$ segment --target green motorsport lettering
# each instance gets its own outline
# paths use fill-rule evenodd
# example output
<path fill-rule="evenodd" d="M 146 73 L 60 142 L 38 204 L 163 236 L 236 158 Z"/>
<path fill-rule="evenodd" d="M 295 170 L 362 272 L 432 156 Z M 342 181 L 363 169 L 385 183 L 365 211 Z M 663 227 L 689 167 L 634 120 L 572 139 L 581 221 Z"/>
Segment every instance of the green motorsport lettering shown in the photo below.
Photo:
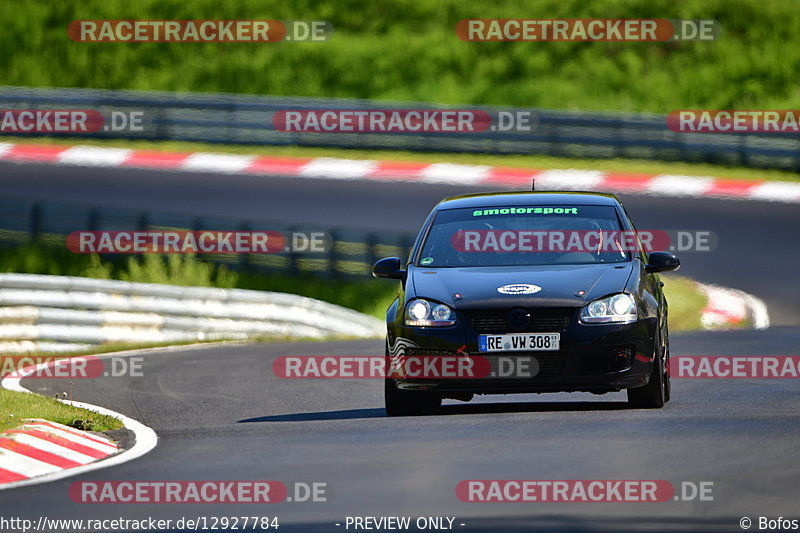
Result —
<path fill-rule="evenodd" d="M 578 214 L 578 207 L 511 207 L 509 208 L 498 208 L 478 210 L 473 211 L 473 216 L 507 215 L 512 214 L 520 215 L 525 214 L 540 214 L 544 215 L 553 214 Z"/>

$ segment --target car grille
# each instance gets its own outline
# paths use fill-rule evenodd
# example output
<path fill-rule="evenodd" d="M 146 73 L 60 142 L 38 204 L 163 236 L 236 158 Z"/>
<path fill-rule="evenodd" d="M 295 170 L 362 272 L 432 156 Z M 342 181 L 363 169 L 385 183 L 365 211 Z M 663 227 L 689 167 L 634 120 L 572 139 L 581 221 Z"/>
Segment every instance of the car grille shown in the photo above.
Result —
<path fill-rule="evenodd" d="M 493 372 L 498 372 L 501 370 L 500 365 L 501 358 L 507 359 L 535 359 L 538 363 L 538 372 L 531 378 L 539 378 L 552 377 L 561 375 L 564 370 L 567 359 L 566 353 L 562 352 L 538 353 L 529 353 L 479 354 L 489 360 L 490 367 Z M 513 379 L 515 375 L 507 375 L 504 379 Z M 505 376 L 499 375 L 498 379 L 503 379 Z M 504 370 L 508 369 L 507 363 Z M 517 368 L 517 362 L 513 366 Z M 528 368 L 531 368 L 529 364 Z"/>
<path fill-rule="evenodd" d="M 458 355 L 455 351 L 445 350 L 414 347 L 409 347 L 405 349 L 405 356 L 410 357 L 454 357 Z"/>
<path fill-rule="evenodd" d="M 556 332 L 565 330 L 568 326 L 575 311 L 573 308 L 534 308 L 526 309 L 531 315 L 527 325 L 520 329 L 511 329 L 508 320 L 509 313 L 512 309 L 469 311 L 464 312 L 474 331 L 478 333 L 540 332 Z"/>
<path fill-rule="evenodd" d="M 477 353 L 472 355 L 479 356 L 488 361 L 491 372 L 497 374 L 499 380 L 504 378 L 499 374 L 501 367 L 500 363 L 501 359 L 536 359 L 538 363 L 538 371 L 535 376 L 529 376 L 536 378 L 553 377 L 563 374 L 568 355 L 564 352 L 516 352 L 503 354 L 491 353 Z M 414 347 L 410 347 L 405 350 L 405 357 L 454 357 L 460 355 L 453 351 Z M 506 379 L 511 379 L 515 376 L 505 376 Z M 507 364 L 503 370 L 508 370 Z"/>

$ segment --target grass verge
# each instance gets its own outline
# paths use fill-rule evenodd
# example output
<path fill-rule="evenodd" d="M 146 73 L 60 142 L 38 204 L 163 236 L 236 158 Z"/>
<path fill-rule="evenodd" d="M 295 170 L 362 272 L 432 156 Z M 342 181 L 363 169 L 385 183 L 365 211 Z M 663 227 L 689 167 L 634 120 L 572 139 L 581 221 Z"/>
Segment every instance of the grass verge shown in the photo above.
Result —
<path fill-rule="evenodd" d="M 455 153 L 354 149 L 315 147 L 284 146 L 229 145 L 175 141 L 153 141 L 110 139 L 52 138 L 42 137 L 4 137 L 1 142 L 26 144 L 81 145 L 128 148 L 136 150 L 156 150 L 186 152 L 210 152 L 285 157 L 330 157 L 358 159 L 386 160 L 497 166 L 527 168 L 535 170 L 546 169 L 575 169 L 648 174 L 671 174 L 715 177 L 740 180 L 800 181 L 800 174 L 790 171 L 695 163 L 656 161 L 633 159 L 573 159 L 540 155 Z"/>
<path fill-rule="evenodd" d="M 0 5 L 4 26 L 0 36 L 0 80 L 6 85 L 77 87 L 113 89 L 188 91 L 422 101 L 458 104 L 494 104 L 542 108 L 666 112 L 676 109 L 795 109 L 798 101 L 798 70 L 800 55 L 796 34 L 800 21 L 800 11 L 793 0 L 617 0 L 597 3 L 583 0 L 539 0 L 535 2 L 466 0 L 361 2 L 356 0 L 240 0 L 236 2 L 157 0 L 62 0 L 55 2 L 4 0 Z M 326 42 L 234 43 L 132 43 L 72 42 L 65 33 L 70 22 L 78 20 L 274 19 L 283 20 L 330 20 L 336 31 Z M 579 42 L 466 42 L 457 37 L 455 26 L 460 19 L 648 19 L 665 18 L 714 19 L 721 25 L 721 37 L 713 42 Z"/>
<path fill-rule="evenodd" d="M 0 389 L 0 432 L 19 426 L 24 418 L 40 418 L 85 430 L 102 431 L 119 429 L 124 426 L 121 421 L 113 417 L 96 413 L 85 409 L 74 407 L 47 397 L 36 394 L 16 392 Z"/>
<path fill-rule="evenodd" d="M 707 298 L 698 288 L 697 283 L 688 278 L 677 276 L 662 276 L 661 278 L 664 283 L 664 290 L 669 306 L 669 325 L 670 331 L 684 331 L 701 329 L 701 314 L 706 305 Z"/>

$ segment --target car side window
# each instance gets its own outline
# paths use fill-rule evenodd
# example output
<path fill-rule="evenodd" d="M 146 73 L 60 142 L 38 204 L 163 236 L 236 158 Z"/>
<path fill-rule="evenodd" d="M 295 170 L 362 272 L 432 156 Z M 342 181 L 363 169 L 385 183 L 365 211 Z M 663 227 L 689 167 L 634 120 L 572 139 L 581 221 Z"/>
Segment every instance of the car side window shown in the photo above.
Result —
<path fill-rule="evenodd" d="M 638 251 L 638 255 L 645 264 L 647 261 L 647 253 L 644 248 L 635 225 L 632 219 L 625 208 L 622 204 L 620 204 L 626 219 L 631 229 L 634 233 L 636 240 L 636 244 Z"/>

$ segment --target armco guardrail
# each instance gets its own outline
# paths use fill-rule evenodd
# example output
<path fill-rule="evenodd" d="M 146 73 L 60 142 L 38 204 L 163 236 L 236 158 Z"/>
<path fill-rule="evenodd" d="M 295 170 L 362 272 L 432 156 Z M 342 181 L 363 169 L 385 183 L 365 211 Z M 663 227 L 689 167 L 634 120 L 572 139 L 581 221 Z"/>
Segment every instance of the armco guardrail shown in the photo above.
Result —
<path fill-rule="evenodd" d="M 384 327 L 381 321 L 358 312 L 314 299 L 283 293 L 139 283 L 85 278 L 6 273 L 0 275 L 0 353 L 32 351 L 71 351 L 111 342 L 151 343 L 222 339 L 244 339 L 268 336 L 297 337 L 321 337 L 331 335 L 370 337 L 382 335 Z"/>
<path fill-rule="evenodd" d="M 414 238 L 413 234 L 403 232 L 290 225 L 280 221 L 231 219 L 118 208 L 92 207 L 52 202 L 40 202 L 32 199 L 0 197 L 0 246 L 6 247 L 35 242 L 59 250 L 66 250 L 66 236 L 74 231 L 235 230 L 239 231 L 322 232 L 326 234 L 327 249 L 323 252 L 286 252 L 267 254 L 203 254 L 203 258 L 239 271 L 274 273 L 292 275 L 305 274 L 323 277 L 369 278 L 372 264 L 378 259 L 389 256 L 407 256 Z M 117 255 L 105 255 L 110 260 L 121 260 L 131 256 Z"/>
<path fill-rule="evenodd" d="M 473 152 L 508 154 L 539 154 L 578 158 L 642 158 L 672 161 L 708 162 L 735 165 L 800 170 L 800 139 L 797 135 L 753 133 L 678 133 L 667 128 L 665 115 L 648 114 L 569 112 L 494 107 L 444 106 L 414 102 L 383 102 L 360 100 L 274 97 L 225 94 L 113 91 L 86 89 L 37 89 L 21 87 L 0 87 L 0 109 L 88 109 L 101 111 L 142 112 L 142 131 L 99 131 L 80 135 L 86 137 L 189 141 L 238 144 L 318 146 L 331 147 Z M 273 116 L 279 110 L 336 109 L 361 110 L 362 109 L 479 109 L 493 114 L 499 111 L 531 111 L 533 127 L 528 131 L 491 131 L 464 133 L 438 132 L 342 133 L 281 132 L 273 127 Z"/>

